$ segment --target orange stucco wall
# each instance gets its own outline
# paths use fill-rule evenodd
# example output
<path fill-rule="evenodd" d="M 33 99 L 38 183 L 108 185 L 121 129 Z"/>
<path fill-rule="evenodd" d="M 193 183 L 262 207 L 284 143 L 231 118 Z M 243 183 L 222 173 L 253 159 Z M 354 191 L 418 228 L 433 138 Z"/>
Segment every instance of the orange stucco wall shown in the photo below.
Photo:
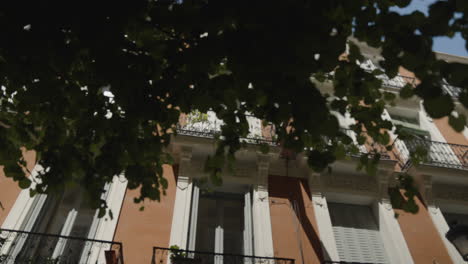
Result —
<path fill-rule="evenodd" d="M 449 125 L 448 121 L 448 117 L 443 117 L 445 118 L 438 119 L 434 119 L 433 121 L 435 125 L 436 125 L 440 132 L 448 143 L 466 145 L 468 145 L 468 141 L 463 134 L 464 133 L 457 132 Z"/>
<path fill-rule="evenodd" d="M 398 215 L 398 221 L 415 264 L 425 264 L 429 263 L 448 264 L 452 263 L 451 259 L 436 228 L 433 223 L 427 209 L 420 200 L 416 196 L 416 201 L 419 207 L 419 212 L 416 214 L 409 213 L 396 209 L 395 210 Z"/>
<path fill-rule="evenodd" d="M 274 251 L 275 257 L 294 258 L 297 264 L 310 264 L 321 263 L 322 257 L 322 251 L 311 200 L 310 192 L 306 181 L 298 178 L 274 176 L 270 176 L 268 184 L 269 188 L 270 210 Z"/>
<path fill-rule="evenodd" d="M 123 243 L 124 255 L 124 259 L 125 263 L 151 263 L 152 253 L 153 246 L 166 247 L 170 247 L 169 242 L 176 189 L 176 179 L 173 168 L 169 166 L 164 166 L 164 176 L 168 181 L 168 188 L 165 196 L 161 195 L 161 201 L 146 201 L 142 204 L 136 204 L 133 199 L 139 195 L 139 189 L 133 190 L 127 190 L 119 217 L 118 223 L 115 234 L 114 240 Z M 141 205 L 144 205 L 144 210 L 140 211 Z"/>
<path fill-rule="evenodd" d="M 7 178 L 4 173 L 2 165 L 0 168 L 0 227 L 4 221 L 14 204 L 21 190 L 18 185 L 18 183 L 14 181 L 10 178 Z M 27 167 L 30 172 L 35 165 L 36 155 L 34 151 L 28 151 L 24 153 L 24 157 L 27 163 Z"/>

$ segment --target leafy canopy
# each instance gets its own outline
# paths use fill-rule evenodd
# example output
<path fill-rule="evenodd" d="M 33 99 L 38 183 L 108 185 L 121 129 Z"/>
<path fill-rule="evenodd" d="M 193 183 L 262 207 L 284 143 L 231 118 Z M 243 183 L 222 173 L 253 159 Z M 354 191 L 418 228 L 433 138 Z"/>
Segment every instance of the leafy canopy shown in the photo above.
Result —
<path fill-rule="evenodd" d="M 39 1 L 28 3 L 28 8 L 18 1 L 3 1 L 0 5 L 0 86 L 0 161 L 7 175 L 17 181 L 23 189 L 32 184 L 22 171 L 24 163 L 20 147 L 38 152 L 38 163 L 45 167 L 33 192 L 43 193 L 78 184 L 85 187 L 94 206 L 104 208 L 105 204 L 100 198 L 105 183 L 124 171 L 130 188 L 141 186 L 141 199 L 158 199 L 167 182 L 162 175 L 162 165 L 171 163 L 172 159 L 166 151 L 181 113 L 214 111 L 225 124 L 222 129 L 223 137 L 208 169 L 214 178 L 219 177 L 220 168 L 242 147 L 239 138 L 247 136 L 248 130 L 245 115 L 251 114 L 276 126 L 279 142 L 286 148 L 297 153 L 304 152 L 311 167 L 316 170 L 326 169 L 329 164 L 350 150 L 352 142 L 339 128 L 338 120 L 330 111 L 349 112 L 357 123 L 351 128 L 357 132 L 364 128 L 375 141 L 386 146 L 390 139 L 380 128 L 391 128 L 391 123 L 381 119 L 383 108 L 395 97 L 380 90 L 381 82 L 372 73 L 362 70 L 355 62 L 362 59 L 358 46 L 347 40 L 352 35 L 358 40 L 380 49 L 384 60 L 379 63 L 389 77 L 396 76 L 399 65 L 414 72 L 422 82 L 416 88 L 408 87 L 402 90 L 402 97 L 418 96 L 423 99 L 426 110 L 434 118 L 451 115 L 454 107 L 453 99 L 443 93 L 440 83 L 443 79 L 461 88 L 460 102 L 468 107 L 468 65 L 439 61 L 432 51 L 432 38 L 436 36 L 452 36 L 458 31 L 466 39 L 468 35 L 468 2 L 459 0 L 437 1 L 431 7 L 427 16 L 418 11 L 405 15 L 394 12 L 392 7 L 406 7 L 411 0 L 243 1 L 175 1 L 165 0 L 153 1 L 135 0 L 124 2 L 55 1 L 47 5 Z M 335 94 L 322 94 L 310 77 L 320 81 L 332 79 Z M 450 117 L 450 122 L 458 131 L 464 127 L 465 117 Z M 346 43 L 350 45 L 347 59 L 338 59 L 346 50 Z M 365 156 L 364 163 L 373 163 Z"/>

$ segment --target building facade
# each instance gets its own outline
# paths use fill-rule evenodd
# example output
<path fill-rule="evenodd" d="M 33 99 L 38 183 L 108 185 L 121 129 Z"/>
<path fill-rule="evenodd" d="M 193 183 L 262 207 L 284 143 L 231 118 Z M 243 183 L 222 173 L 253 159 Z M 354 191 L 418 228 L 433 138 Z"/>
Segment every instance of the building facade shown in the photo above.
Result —
<path fill-rule="evenodd" d="M 376 176 L 357 171 L 358 155 L 334 162 L 332 172 L 316 173 L 310 170 L 304 158 L 299 156 L 291 160 L 282 158 L 280 147 L 274 144 L 272 131 L 259 120 L 249 116 L 250 134 L 246 141 L 248 146 L 237 153 L 235 167 L 224 173 L 222 186 L 215 186 L 205 181 L 204 164 L 207 157 L 214 151 L 213 137 L 222 124 L 213 113 L 204 114 L 190 113 L 179 128 L 178 136 L 173 138 L 170 148 L 177 164 L 164 166 L 164 175 L 170 184 L 160 202 L 133 203 L 140 190 L 128 190 L 125 175 L 116 175 L 103 195 L 113 213 L 99 219 L 98 212 L 88 207 L 79 187 L 67 190 L 60 195 L 38 195 L 31 197 L 28 190 L 22 190 L 10 179 L 0 173 L 0 263 L 214 263 L 279 263 L 283 264 L 356 263 L 434 264 L 465 263 L 445 236 L 452 222 L 468 224 L 468 128 L 459 134 L 450 127 L 446 118 L 435 120 L 426 115 L 419 99 L 397 100 L 396 105 L 386 109 L 383 117 L 417 135 L 419 139 L 405 142 L 393 136 L 393 150 L 383 153 Z M 420 210 L 414 214 L 391 206 L 388 191 L 395 191 L 395 175 L 403 171 L 413 176 L 421 193 L 415 198 Z M 413 74 L 402 68 L 399 75 L 392 80 L 382 73 L 382 89 L 397 92 L 408 83 L 418 83 Z M 409 162 L 409 154 L 418 145 L 428 150 L 428 159 L 417 167 Z M 362 51 L 369 59 L 361 63 L 362 68 L 373 70 L 379 57 L 377 51 L 362 45 Z M 35 165 L 34 152 L 26 152 L 31 178 L 42 168 Z M 353 123 L 353 119 L 337 114 L 342 128 L 346 129 Z M 442 59 L 467 63 L 468 59 L 438 53 Z M 270 144 L 269 154 L 259 153 L 258 142 Z M 458 88 L 443 84 L 446 91 L 456 98 Z M 320 88 L 324 91 L 332 89 L 331 84 L 323 83 Z M 363 154 L 368 151 L 367 146 L 359 146 Z M 459 107 L 459 111 L 466 113 L 466 109 Z"/>

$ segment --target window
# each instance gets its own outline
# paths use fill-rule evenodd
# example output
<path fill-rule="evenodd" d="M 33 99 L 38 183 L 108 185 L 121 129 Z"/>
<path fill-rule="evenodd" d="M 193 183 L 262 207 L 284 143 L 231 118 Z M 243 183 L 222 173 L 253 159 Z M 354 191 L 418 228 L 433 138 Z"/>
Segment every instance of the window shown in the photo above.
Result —
<path fill-rule="evenodd" d="M 425 130 L 421 129 L 419 120 L 417 116 L 412 116 L 408 115 L 408 116 L 402 114 L 396 113 L 390 113 L 392 119 L 392 123 L 395 125 L 399 125 L 403 126 L 403 130 L 407 133 L 422 139 L 426 139 L 430 140 L 431 138 L 429 132 Z"/>
<path fill-rule="evenodd" d="M 96 210 L 89 207 L 83 198 L 83 191 L 80 187 L 65 189 L 62 193 L 46 195 L 42 194 L 35 197 L 33 201 L 34 205 L 22 225 L 21 230 L 35 232 L 33 233 L 24 233 L 23 235 L 11 236 L 14 240 L 8 248 L 9 263 L 28 262 L 33 259 L 40 263 L 49 261 L 56 263 L 62 263 L 62 260 L 75 261 L 83 263 L 89 260 L 90 256 L 91 244 L 82 239 L 73 239 L 77 237 L 81 238 L 94 237 L 94 232 L 97 227 L 98 221 Z M 59 234 L 66 238 L 58 238 L 49 234 L 55 235 Z"/>
<path fill-rule="evenodd" d="M 389 263 L 382 240 L 378 225 L 373 216 L 371 208 L 367 206 L 343 204 L 337 203 L 328 203 L 329 212 L 331 218 L 333 231 L 339 256 L 341 261 L 371 263 Z"/>
<path fill-rule="evenodd" d="M 251 199 L 251 194 L 247 186 L 231 186 L 224 183 L 222 188 L 215 189 L 214 191 L 205 191 L 196 185 L 194 187 L 192 201 L 188 249 L 197 251 L 245 255 L 253 255 Z"/>

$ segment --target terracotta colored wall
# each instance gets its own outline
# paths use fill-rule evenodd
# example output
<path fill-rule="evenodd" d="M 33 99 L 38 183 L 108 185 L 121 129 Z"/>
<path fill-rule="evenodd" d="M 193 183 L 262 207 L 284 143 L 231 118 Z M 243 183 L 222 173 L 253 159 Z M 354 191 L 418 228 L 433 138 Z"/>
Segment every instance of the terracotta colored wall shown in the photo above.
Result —
<path fill-rule="evenodd" d="M 169 166 L 164 166 L 164 176 L 168 181 L 168 188 L 166 191 L 166 196 L 161 195 L 161 202 L 153 201 L 154 202 L 145 201 L 144 204 L 135 204 L 133 199 L 139 195 L 139 189 L 133 190 L 127 190 L 119 217 L 114 240 L 123 243 L 123 251 L 125 263 L 151 263 L 152 253 L 152 246 L 169 247 L 169 243 L 175 197 L 176 189 L 176 179 L 173 168 Z M 142 211 L 139 210 L 142 205 L 146 208 Z"/>
<path fill-rule="evenodd" d="M 310 193 L 307 182 L 297 178 L 278 176 L 270 176 L 269 181 L 270 211 L 271 217 L 274 253 L 276 257 L 294 258 L 297 264 L 306 264 L 319 263 L 322 259 L 322 252 L 313 210 Z"/>
<path fill-rule="evenodd" d="M 395 209 L 396 213 L 399 213 L 398 220 L 399 224 L 415 264 L 426 264 L 431 263 L 444 264 L 448 264 L 452 263 L 449 255 L 437 230 L 432 221 L 428 211 L 418 198 L 416 198 L 419 208 L 419 212 L 416 214 L 407 213 L 401 210 Z"/>
<path fill-rule="evenodd" d="M 0 165 L 0 227 L 4 221 L 14 204 L 21 190 L 19 187 L 17 182 L 15 182 L 10 178 L 6 177 L 3 171 L 3 167 Z M 30 172 L 34 168 L 36 157 L 35 151 L 29 151 L 24 153 L 24 156 L 27 162 L 27 167 Z"/>
<path fill-rule="evenodd" d="M 445 118 L 438 119 L 434 119 L 433 121 L 447 142 L 455 144 L 468 145 L 468 141 L 463 134 L 464 133 L 457 132 L 449 125 L 448 121 L 448 117 L 443 117 Z"/>

